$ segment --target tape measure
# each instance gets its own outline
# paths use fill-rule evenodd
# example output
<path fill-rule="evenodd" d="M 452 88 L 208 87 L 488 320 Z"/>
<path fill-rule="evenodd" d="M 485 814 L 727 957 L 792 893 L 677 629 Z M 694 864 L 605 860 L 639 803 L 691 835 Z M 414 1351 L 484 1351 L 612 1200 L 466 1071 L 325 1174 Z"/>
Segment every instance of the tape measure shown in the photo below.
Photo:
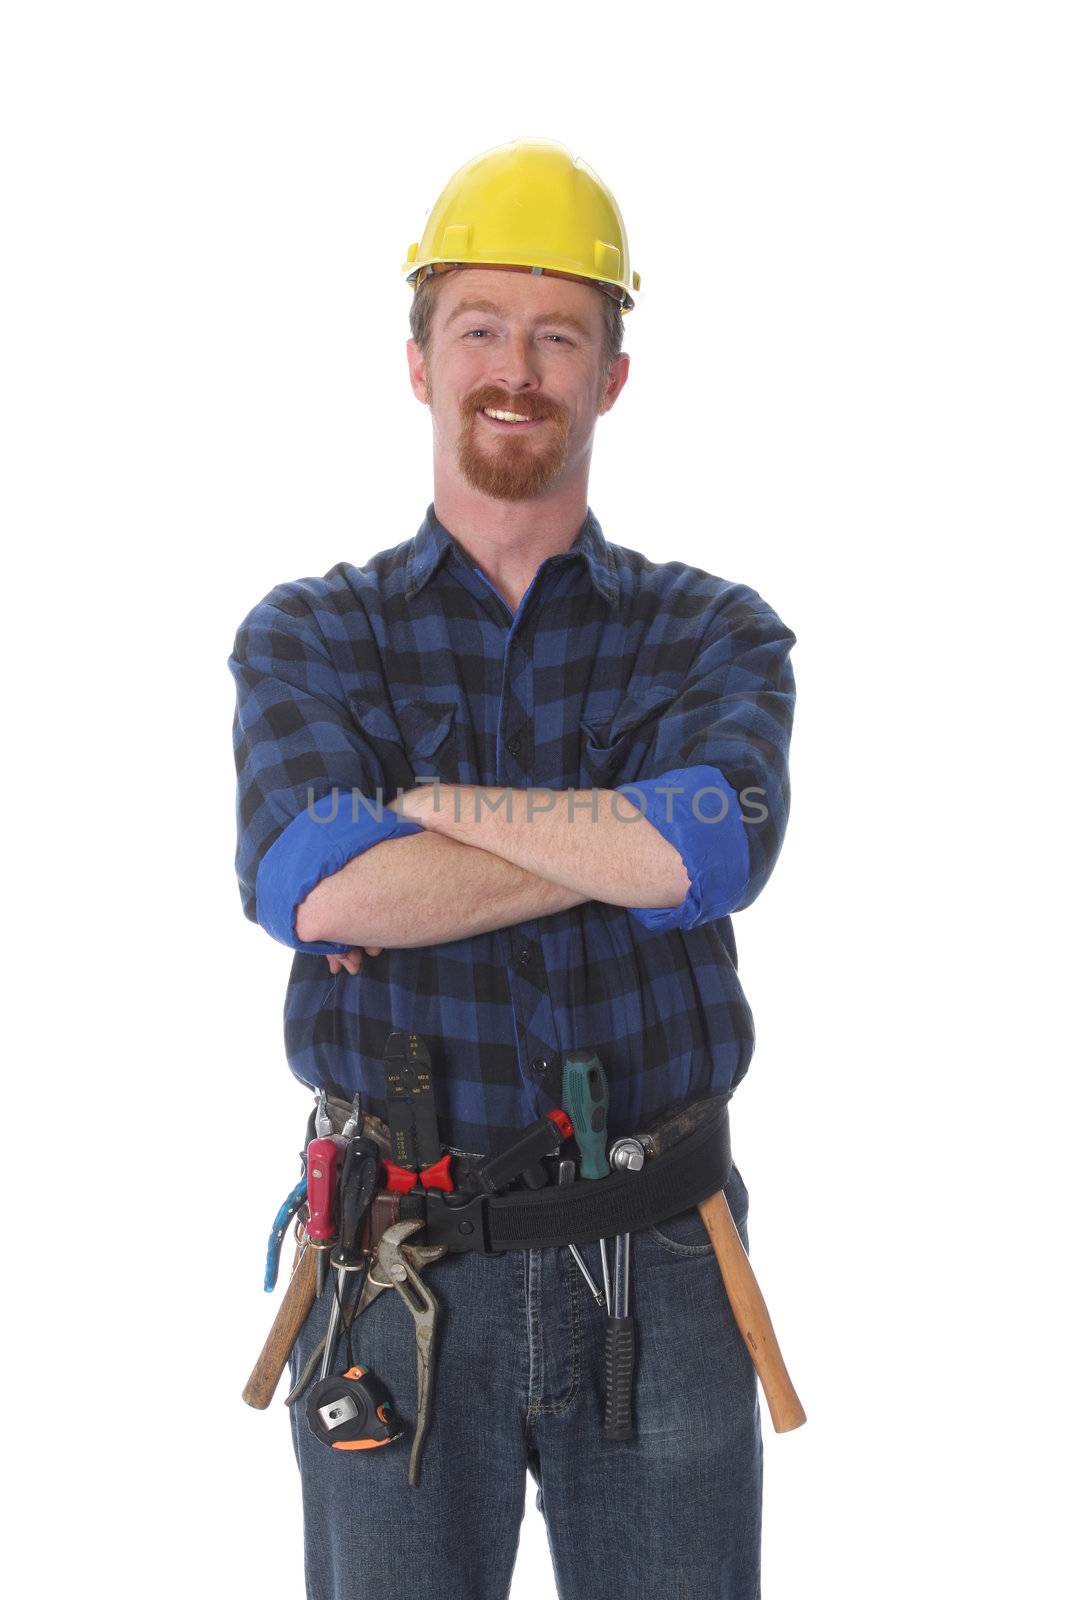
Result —
<path fill-rule="evenodd" d="M 317 1382 L 310 1392 L 306 1404 L 306 1414 L 309 1425 L 317 1437 L 330 1447 L 341 1450 L 365 1450 L 387 1445 L 402 1436 L 403 1430 L 393 1421 L 391 1397 L 381 1380 L 356 1364 L 340 1376 L 330 1376 Z"/>

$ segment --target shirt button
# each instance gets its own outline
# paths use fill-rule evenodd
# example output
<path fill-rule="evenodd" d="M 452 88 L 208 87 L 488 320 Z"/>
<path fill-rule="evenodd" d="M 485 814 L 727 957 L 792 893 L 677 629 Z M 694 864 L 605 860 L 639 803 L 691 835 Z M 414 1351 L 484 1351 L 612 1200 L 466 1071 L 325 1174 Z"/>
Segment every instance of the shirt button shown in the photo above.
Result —
<path fill-rule="evenodd" d="M 518 735 L 514 735 L 506 742 L 506 749 L 515 759 L 519 758 L 522 748 L 522 738 Z"/>
<path fill-rule="evenodd" d="M 525 967 L 529 962 L 531 958 L 531 953 L 528 947 L 523 947 L 519 952 L 517 956 L 517 964 L 521 967 Z"/>
<path fill-rule="evenodd" d="M 545 1059 L 540 1058 L 530 1062 L 530 1069 L 533 1074 L 540 1077 L 544 1075 L 548 1069 L 548 1063 Z"/>

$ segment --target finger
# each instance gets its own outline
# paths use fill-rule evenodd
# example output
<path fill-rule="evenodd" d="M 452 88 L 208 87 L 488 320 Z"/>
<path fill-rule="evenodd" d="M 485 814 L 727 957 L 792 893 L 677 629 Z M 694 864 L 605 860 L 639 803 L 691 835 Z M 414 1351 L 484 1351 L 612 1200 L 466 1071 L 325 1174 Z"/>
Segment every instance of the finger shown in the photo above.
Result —
<path fill-rule="evenodd" d="M 381 955 L 383 947 L 364 947 L 364 952 L 366 955 L 371 957 Z"/>

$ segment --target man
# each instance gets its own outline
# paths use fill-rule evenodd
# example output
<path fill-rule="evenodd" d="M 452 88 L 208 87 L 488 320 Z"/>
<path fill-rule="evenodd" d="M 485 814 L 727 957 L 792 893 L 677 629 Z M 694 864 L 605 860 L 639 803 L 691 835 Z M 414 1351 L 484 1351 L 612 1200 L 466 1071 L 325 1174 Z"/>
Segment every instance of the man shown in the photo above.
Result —
<path fill-rule="evenodd" d="M 596 174 L 558 145 L 519 141 L 471 161 L 447 185 L 406 265 L 415 289 L 408 354 L 412 390 L 433 417 L 434 499 L 416 536 L 367 562 L 276 587 L 241 624 L 230 663 L 238 686 L 239 876 L 245 913 L 295 952 L 285 1007 L 285 1041 L 293 1073 L 389 1120 L 381 1060 L 389 1033 L 417 1034 L 429 1047 L 441 1142 L 456 1161 L 502 1152 L 521 1129 L 561 1105 L 567 1055 L 595 1050 L 608 1080 L 608 1143 L 697 1096 L 727 1096 L 748 1069 L 753 1019 L 739 984 L 730 914 L 750 904 L 766 883 L 781 846 L 789 802 L 787 755 L 794 700 L 790 632 L 752 588 L 607 542 L 586 498 L 594 431 L 629 379 L 620 321 L 638 287 L 617 205 Z M 303 1483 L 308 1594 L 316 1599 L 507 1595 L 531 1469 L 563 1600 L 641 1592 L 750 1600 L 759 1593 L 762 1445 L 754 1375 L 699 1214 L 692 1206 L 632 1233 L 630 1266 L 637 1353 L 632 1439 L 604 1438 L 604 1312 L 582 1278 L 603 1271 L 597 1244 L 449 1254 L 425 1272 L 443 1309 L 433 1414 L 418 1489 L 408 1487 L 402 1446 L 352 1454 L 327 1448 L 293 1406 L 293 1435 Z M 383 1293 L 352 1325 L 357 1361 L 386 1382 L 400 1416 L 415 1418 L 412 1322 L 398 1294 Z M 300 1333 L 291 1367 L 295 1378 L 324 1332 L 329 1297 L 321 1297 Z M 724 1193 L 746 1243 L 747 1189 L 732 1166 Z"/>

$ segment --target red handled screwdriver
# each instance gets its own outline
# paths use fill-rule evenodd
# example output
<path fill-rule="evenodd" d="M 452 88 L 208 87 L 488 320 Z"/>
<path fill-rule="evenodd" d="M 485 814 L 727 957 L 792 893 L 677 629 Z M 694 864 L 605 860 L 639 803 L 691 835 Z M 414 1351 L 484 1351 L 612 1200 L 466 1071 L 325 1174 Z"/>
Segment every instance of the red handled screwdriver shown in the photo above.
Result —
<path fill-rule="evenodd" d="M 316 1250 L 316 1295 L 322 1295 L 329 1267 L 329 1251 L 337 1238 L 336 1217 L 336 1201 L 340 1168 L 345 1146 L 341 1139 L 331 1133 L 332 1123 L 327 1108 L 325 1090 L 319 1090 L 315 1121 L 316 1137 L 308 1145 L 306 1161 L 307 1169 L 307 1199 L 309 1214 L 306 1230 L 310 1245 Z"/>

